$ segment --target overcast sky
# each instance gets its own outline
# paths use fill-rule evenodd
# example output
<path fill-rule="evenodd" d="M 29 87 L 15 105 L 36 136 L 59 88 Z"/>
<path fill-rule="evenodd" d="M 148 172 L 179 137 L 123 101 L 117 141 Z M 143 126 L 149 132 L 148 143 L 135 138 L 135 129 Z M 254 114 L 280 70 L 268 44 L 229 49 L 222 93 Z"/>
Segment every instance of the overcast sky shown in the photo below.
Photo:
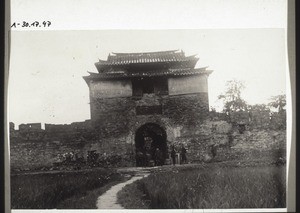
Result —
<path fill-rule="evenodd" d="M 209 78 L 209 98 L 210 106 L 216 107 L 220 104 L 216 97 L 224 91 L 226 81 L 233 79 L 244 81 L 246 86 L 241 96 L 250 104 L 263 103 L 269 102 L 269 97 L 280 94 L 285 94 L 286 84 L 286 65 L 285 34 L 283 29 L 244 29 L 236 30 L 224 29 L 222 30 L 131 30 L 89 31 L 12 31 L 10 74 L 9 72 L 9 120 L 16 124 L 36 122 L 47 123 L 68 123 L 90 119 L 89 96 L 88 87 L 82 77 L 88 74 L 87 71 L 97 72 L 94 63 L 101 59 L 106 59 L 108 54 L 112 52 L 142 52 L 181 49 L 188 55 L 198 54 L 199 60 L 196 67 L 208 66 L 213 72 Z"/>

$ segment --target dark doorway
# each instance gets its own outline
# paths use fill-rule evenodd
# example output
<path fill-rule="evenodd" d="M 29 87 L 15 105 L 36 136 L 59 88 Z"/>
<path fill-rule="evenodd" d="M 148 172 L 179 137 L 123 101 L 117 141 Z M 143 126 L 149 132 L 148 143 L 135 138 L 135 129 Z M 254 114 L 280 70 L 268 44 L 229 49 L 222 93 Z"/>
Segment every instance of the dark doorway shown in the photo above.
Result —
<path fill-rule="evenodd" d="M 165 160 L 168 156 L 167 157 L 168 153 L 166 139 L 166 133 L 164 129 L 158 125 L 154 123 L 149 123 L 140 127 L 136 132 L 135 138 L 136 156 L 136 165 L 139 166 L 151 166 L 151 163 L 160 164 L 164 164 Z M 157 153 L 160 153 L 159 158 Z"/>
<path fill-rule="evenodd" d="M 146 77 L 144 78 L 138 78 L 132 79 L 132 82 L 133 96 L 137 97 L 141 97 L 145 94 L 168 95 L 168 82 L 167 78 L 162 78 L 164 77 L 156 78 Z"/>

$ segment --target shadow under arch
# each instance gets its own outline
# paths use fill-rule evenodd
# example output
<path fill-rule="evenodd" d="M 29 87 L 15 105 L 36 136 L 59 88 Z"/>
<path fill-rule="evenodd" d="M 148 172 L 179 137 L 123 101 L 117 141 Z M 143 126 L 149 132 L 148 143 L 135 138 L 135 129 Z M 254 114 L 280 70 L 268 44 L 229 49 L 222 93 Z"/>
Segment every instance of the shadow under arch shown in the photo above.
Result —
<path fill-rule="evenodd" d="M 168 156 L 167 139 L 167 135 L 165 129 L 159 125 L 155 123 L 146 123 L 137 129 L 135 136 L 136 159 L 136 166 L 150 166 L 150 161 L 153 161 L 157 163 L 155 164 L 164 164 L 165 160 Z M 157 158 L 157 149 L 159 149 L 161 154 L 161 157 Z"/>

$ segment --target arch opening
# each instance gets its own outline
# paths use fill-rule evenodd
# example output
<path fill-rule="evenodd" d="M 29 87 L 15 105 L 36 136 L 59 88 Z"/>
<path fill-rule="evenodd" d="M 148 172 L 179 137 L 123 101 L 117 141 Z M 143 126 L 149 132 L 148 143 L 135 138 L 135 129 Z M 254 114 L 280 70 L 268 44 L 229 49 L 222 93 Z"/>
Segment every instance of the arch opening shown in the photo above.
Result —
<path fill-rule="evenodd" d="M 148 123 L 143 125 L 136 131 L 135 137 L 136 159 L 136 166 L 146 166 L 159 165 L 163 165 L 165 162 L 166 158 L 168 158 L 167 139 L 166 131 L 160 126 L 158 124 L 152 123 Z"/>

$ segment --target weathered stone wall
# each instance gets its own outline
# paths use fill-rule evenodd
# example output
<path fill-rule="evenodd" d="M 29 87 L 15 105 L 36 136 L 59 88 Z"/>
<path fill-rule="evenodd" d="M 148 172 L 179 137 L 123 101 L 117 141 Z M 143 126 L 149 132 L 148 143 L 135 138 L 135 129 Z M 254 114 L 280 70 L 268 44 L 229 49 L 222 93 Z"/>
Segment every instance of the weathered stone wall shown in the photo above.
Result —
<path fill-rule="evenodd" d="M 90 97 L 93 98 L 104 98 L 123 97 L 128 97 L 132 96 L 132 85 L 131 80 L 127 79 L 119 80 L 113 79 L 115 80 L 104 80 L 100 81 L 90 82 L 89 86 L 90 88 Z"/>
<path fill-rule="evenodd" d="M 172 95 L 184 94 L 199 93 L 203 93 L 201 92 L 207 93 L 208 91 L 208 87 L 207 80 L 208 76 L 206 75 L 198 75 L 194 76 L 186 76 L 176 77 L 172 77 L 168 79 L 168 86 L 169 94 Z"/>
<path fill-rule="evenodd" d="M 192 136 L 187 135 L 176 138 L 174 144 L 179 148 L 182 143 L 187 149 L 188 161 L 194 162 L 209 161 L 213 159 L 218 161 L 237 160 L 253 160 L 276 161 L 280 158 L 286 158 L 286 130 L 276 130 L 268 129 L 270 130 L 253 129 L 250 131 L 247 130 L 242 133 L 240 133 L 237 127 L 233 126 L 225 121 L 212 121 L 206 120 Z M 215 156 L 213 156 L 212 150 L 214 146 L 215 152 Z"/>
<path fill-rule="evenodd" d="M 80 141 L 56 140 L 43 140 L 39 141 L 33 140 L 35 141 L 29 140 L 21 140 L 15 141 L 11 140 L 10 147 L 10 163 L 12 169 L 32 169 L 36 168 L 53 166 L 53 162 L 54 163 L 59 161 L 58 156 L 68 152 L 82 153 L 85 144 Z"/>
<path fill-rule="evenodd" d="M 284 156 L 286 141 L 284 130 L 257 129 L 254 124 L 243 132 L 239 131 L 238 126 L 234 126 L 224 121 L 216 119 L 209 119 L 208 93 L 204 92 L 164 95 L 146 94 L 141 97 L 126 97 L 100 98 L 96 96 L 91 96 L 91 121 L 78 122 L 67 125 L 57 125 L 45 124 L 45 130 L 37 129 L 24 129 L 24 131 L 17 131 L 11 128 L 10 140 L 11 154 L 11 168 L 34 168 L 46 166 L 50 166 L 59 161 L 58 156 L 68 152 L 76 153 L 86 158 L 88 152 L 93 150 L 100 154 L 100 158 L 113 158 L 117 156 L 122 165 L 133 166 L 135 162 L 135 134 L 140 127 L 148 123 L 158 124 L 166 133 L 168 146 L 174 145 L 179 148 L 182 143 L 187 149 L 188 162 L 209 161 L 213 159 L 222 161 L 226 160 L 249 159 L 263 157 L 270 153 L 269 157 L 276 159 L 280 156 Z M 160 107 L 161 111 L 157 110 L 150 114 L 151 107 Z M 137 107 L 146 107 L 147 110 L 141 110 L 137 115 Z"/>
<path fill-rule="evenodd" d="M 208 116 L 208 93 L 195 93 L 195 94 L 171 96 L 153 97 L 144 96 L 144 97 L 136 101 L 133 97 L 125 98 L 101 99 L 93 99 L 92 119 L 95 125 L 99 128 L 104 128 L 103 132 L 107 129 L 111 129 L 107 132 L 115 136 L 113 129 L 120 129 L 119 132 L 126 132 L 126 125 L 128 125 L 130 121 L 135 120 L 133 121 L 139 120 L 139 116 L 136 113 L 136 106 L 153 106 L 162 105 L 162 115 L 160 115 L 161 119 L 165 117 L 171 119 L 174 124 L 190 125 L 199 124 Z"/>
<path fill-rule="evenodd" d="M 84 133 L 61 133 L 57 134 L 45 133 L 43 138 L 39 140 L 29 140 L 15 137 L 10 139 L 10 161 L 12 169 L 34 169 L 44 167 L 51 167 L 55 163 L 63 161 L 60 157 L 67 153 L 72 153 L 84 158 L 86 161 L 88 152 L 94 150 L 102 156 L 107 156 L 107 157 L 116 155 L 123 156 L 133 155 L 131 147 L 126 144 L 125 140 L 119 139 L 114 141 L 106 139 L 98 139 L 97 135 L 91 136 L 94 133 L 90 133 L 89 138 Z M 125 162 L 126 165 L 130 166 L 134 166 L 133 162 Z"/>
<path fill-rule="evenodd" d="M 276 162 L 281 159 L 286 159 L 286 130 L 275 130 L 269 129 L 270 130 L 255 129 L 252 130 L 243 132 L 241 135 L 238 131 L 234 131 L 231 136 L 232 136 L 232 140 L 229 147 L 224 147 L 218 151 L 217 159 L 222 161 L 227 160 L 243 160 L 270 162 Z"/>
<path fill-rule="evenodd" d="M 211 146 L 215 145 L 216 147 L 228 146 L 229 148 L 230 140 L 229 134 L 230 134 L 232 130 L 232 125 L 224 121 L 215 121 L 205 120 L 205 122 L 196 128 L 193 135 L 188 133 L 184 134 L 184 133 L 174 141 L 175 146 L 179 148 L 182 143 L 187 149 L 188 160 L 192 162 L 197 162 L 204 161 L 206 156 L 211 155 Z"/>
<path fill-rule="evenodd" d="M 41 128 L 41 123 L 30 123 L 28 124 L 20 124 L 19 127 L 20 130 L 40 130 Z"/>
<path fill-rule="evenodd" d="M 99 99 L 101 98 L 92 100 L 93 102 L 93 107 L 91 111 L 93 125 L 97 130 L 100 136 L 105 138 L 114 137 L 120 137 L 128 132 L 128 123 L 131 118 L 134 117 L 135 104 L 134 100 L 130 97 L 131 98 L 125 98 Z"/>
<path fill-rule="evenodd" d="M 137 100 L 132 97 L 126 97 L 99 99 L 94 99 L 92 114 L 92 123 L 90 126 L 90 121 L 85 121 L 86 125 L 73 123 L 70 125 L 53 125 L 49 124 L 45 125 L 46 130 L 41 132 L 18 132 L 14 131 L 11 135 L 11 162 L 13 167 L 18 166 L 34 167 L 43 165 L 48 166 L 57 160 L 57 156 L 69 152 L 79 153 L 85 157 L 89 150 L 94 150 L 102 155 L 134 155 L 135 149 L 135 133 L 141 126 L 147 123 L 155 123 L 160 125 L 167 133 L 167 139 L 169 144 L 176 140 L 176 138 L 186 135 L 192 136 L 196 126 L 201 124 L 208 114 L 208 98 L 207 93 L 198 93 L 194 94 L 170 96 L 151 97 L 150 95 Z M 162 105 L 162 114 L 136 115 L 136 106 L 145 106 L 157 105 Z M 33 135 L 38 133 L 38 137 Z"/>
<path fill-rule="evenodd" d="M 248 129 L 262 129 L 269 130 L 267 129 L 278 130 L 282 130 L 286 129 L 286 112 L 285 110 L 281 112 L 272 112 L 269 110 L 264 110 L 250 109 L 247 111 L 242 111 L 232 112 L 229 114 L 218 112 L 217 112 L 213 110 L 209 112 L 209 117 L 213 120 L 223 120 L 227 121 L 231 123 L 240 124 L 246 124 Z"/>
<path fill-rule="evenodd" d="M 174 124 L 183 126 L 187 128 L 191 128 L 202 123 L 206 119 L 208 115 L 209 110 L 208 101 L 208 93 L 196 93 L 194 94 L 184 95 L 168 96 L 168 98 L 164 99 L 163 108 L 163 115 L 173 120 Z"/>
<path fill-rule="evenodd" d="M 10 146 L 11 164 L 12 169 L 31 169 L 43 167 L 51 167 L 56 162 L 60 161 L 59 157 L 65 153 L 70 152 L 76 153 L 86 159 L 88 151 L 94 150 L 99 153 L 101 158 L 108 158 L 118 156 L 123 163 L 122 166 L 134 166 L 135 160 L 134 133 L 141 125 L 151 122 L 164 126 L 168 137 L 168 146 L 173 145 L 179 148 L 182 143 L 187 149 L 188 162 L 195 162 L 208 161 L 212 159 L 219 161 L 236 160 L 253 160 L 276 161 L 281 157 L 285 158 L 286 146 L 286 132 L 283 130 L 261 130 L 255 129 L 241 133 L 230 124 L 224 121 L 212 121 L 206 120 L 193 131 L 175 125 L 171 120 L 167 118 L 161 119 L 161 117 L 156 115 L 148 115 L 140 117 L 137 123 L 129 122 L 129 132 L 127 136 L 102 138 L 95 132 L 75 132 L 71 133 L 65 132 L 43 132 L 41 138 L 33 140 L 21 137 L 17 130 L 11 138 Z M 216 156 L 212 156 L 212 147 L 216 147 Z"/>
<path fill-rule="evenodd" d="M 152 95 L 147 95 L 140 99 L 136 100 L 132 97 L 128 98 L 96 99 L 93 105 L 95 107 L 92 111 L 93 122 L 98 134 L 100 138 L 104 138 L 113 141 L 120 141 L 121 144 L 126 137 L 126 143 L 134 143 L 134 135 L 137 129 L 144 124 L 149 123 L 156 123 L 158 124 L 167 131 L 169 140 L 174 140 L 174 131 L 180 131 L 184 134 L 192 135 L 195 128 L 203 122 L 207 118 L 209 109 L 208 108 L 208 97 L 207 93 L 194 93 L 196 94 L 170 96 L 152 97 Z M 136 115 L 136 109 L 139 106 L 162 106 L 162 114 L 154 114 Z"/>

